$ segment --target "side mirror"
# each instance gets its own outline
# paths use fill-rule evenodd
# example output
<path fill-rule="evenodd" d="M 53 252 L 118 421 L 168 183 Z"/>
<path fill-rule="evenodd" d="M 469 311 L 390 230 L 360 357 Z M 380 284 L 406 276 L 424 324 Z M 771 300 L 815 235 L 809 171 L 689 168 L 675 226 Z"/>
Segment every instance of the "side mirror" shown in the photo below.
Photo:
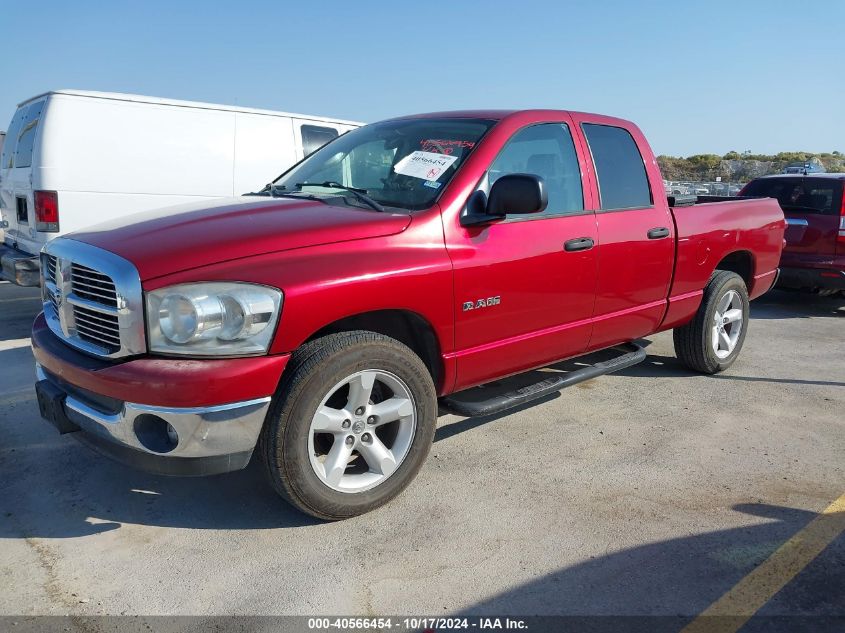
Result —
<path fill-rule="evenodd" d="M 526 214 L 542 212 L 548 206 L 548 194 L 543 178 L 530 174 L 511 174 L 500 177 L 492 186 L 489 195 L 485 195 L 483 191 L 477 191 L 469 197 L 467 208 L 467 213 L 461 217 L 461 226 L 471 226 L 485 224 L 503 219 L 507 214 Z"/>
<path fill-rule="evenodd" d="M 543 178 L 530 174 L 511 174 L 500 177 L 493 185 L 489 193 L 486 213 L 490 215 L 501 216 L 508 214 L 525 214 L 542 212 L 548 205 L 548 194 Z"/>

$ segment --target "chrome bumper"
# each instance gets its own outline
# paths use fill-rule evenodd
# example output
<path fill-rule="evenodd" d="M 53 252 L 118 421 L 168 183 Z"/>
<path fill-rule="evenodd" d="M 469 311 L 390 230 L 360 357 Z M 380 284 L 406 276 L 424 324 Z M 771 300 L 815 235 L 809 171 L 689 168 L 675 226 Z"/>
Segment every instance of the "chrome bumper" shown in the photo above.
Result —
<path fill-rule="evenodd" d="M 0 270 L 2 273 L 0 277 L 4 278 L 11 282 L 21 286 L 38 286 L 40 283 L 40 261 L 39 257 L 25 253 L 5 244 L 0 243 Z"/>
<path fill-rule="evenodd" d="M 116 445 L 133 451 L 111 456 L 146 470 L 167 474 L 208 474 L 242 468 L 246 465 L 256 444 L 271 401 L 270 397 L 215 406 L 188 408 L 169 408 L 125 402 L 117 413 L 105 413 L 65 390 L 63 408 L 67 419 L 81 430 L 105 442 L 97 443 L 100 448 L 107 449 L 108 445 Z M 52 380 L 38 364 L 36 368 L 37 380 Z M 207 466 L 212 461 L 219 465 L 210 470 Z M 205 461 L 205 467 L 192 467 Z M 163 461 L 171 462 L 168 466 L 162 467 Z M 144 455 L 154 459 L 145 462 Z"/>

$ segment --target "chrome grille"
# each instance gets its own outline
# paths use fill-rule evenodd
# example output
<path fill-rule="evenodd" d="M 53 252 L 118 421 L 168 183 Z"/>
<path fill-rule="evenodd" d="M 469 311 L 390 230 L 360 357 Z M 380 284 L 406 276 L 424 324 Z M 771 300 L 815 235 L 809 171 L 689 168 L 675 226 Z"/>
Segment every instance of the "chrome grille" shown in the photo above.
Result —
<path fill-rule="evenodd" d="M 103 347 L 113 353 L 120 349 L 120 333 L 117 315 L 110 315 L 98 312 L 78 306 L 74 306 L 74 323 L 78 336 L 82 339 Z"/>
<path fill-rule="evenodd" d="M 108 276 L 80 264 L 73 263 L 71 267 L 71 289 L 78 296 L 88 300 L 110 306 L 117 307 L 117 296 L 115 287 L 113 282 Z"/>
<path fill-rule="evenodd" d="M 137 271 L 130 263 L 114 254 L 81 242 L 57 238 L 44 247 L 42 258 L 44 311 L 47 322 L 53 332 L 69 344 L 93 355 L 115 358 L 146 352 L 143 322 L 142 293 Z"/>
<path fill-rule="evenodd" d="M 47 268 L 45 274 L 46 279 L 49 281 L 55 282 L 56 278 L 56 272 L 57 258 L 51 255 L 47 255 L 46 258 Z"/>

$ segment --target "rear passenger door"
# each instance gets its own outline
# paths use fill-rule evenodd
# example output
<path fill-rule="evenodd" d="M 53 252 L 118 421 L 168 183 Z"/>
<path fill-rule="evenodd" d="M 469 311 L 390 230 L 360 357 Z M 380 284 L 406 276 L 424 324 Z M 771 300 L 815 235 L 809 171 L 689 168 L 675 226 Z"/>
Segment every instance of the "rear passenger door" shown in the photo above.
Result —
<path fill-rule="evenodd" d="M 589 348 L 597 349 L 646 335 L 656 330 L 663 318 L 674 261 L 674 225 L 668 205 L 662 197 L 662 182 L 651 183 L 645 161 L 655 161 L 638 130 L 625 128 L 588 115 L 581 115 L 578 122 L 588 153 L 592 156 L 593 182 L 599 203 L 596 213 L 598 229 L 598 271 L 593 330 Z M 644 158 L 641 148 L 649 154 Z"/>

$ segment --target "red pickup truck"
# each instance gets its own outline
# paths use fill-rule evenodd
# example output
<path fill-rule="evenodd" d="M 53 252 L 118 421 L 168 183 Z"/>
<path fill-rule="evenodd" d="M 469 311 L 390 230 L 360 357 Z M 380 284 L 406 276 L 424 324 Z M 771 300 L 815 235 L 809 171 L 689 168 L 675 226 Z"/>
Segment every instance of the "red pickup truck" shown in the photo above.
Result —
<path fill-rule="evenodd" d="M 250 196 L 144 214 L 53 240 L 42 253 L 44 311 L 35 321 L 31 338 L 39 374 L 36 389 L 42 416 L 109 456 L 164 474 L 212 474 L 243 468 L 257 449 L 272 487 L 302 511 L 330 520 L 370 511 L 400 493 L 418 472 L 432 444 L 439 404 L 465 415 L 486 415 L 508 409 L 577 382 L 640 362 L 646 353 L 632 340 L 672 328 L 678 357 L 695 370 L 711 374 L 729 367 L 739 354 L 749 323 L 749 300 L 768 291 L 776 279 L 786 223 L 777 201 L 768 198 L 670 207 L 655 159 L 639 128 L 624 120 L 576 112 L 533 110 L 453 112 L 399 118 L 362 127 L 331 141 L 262 190 Z M 509 393 L 475 397 L 472 386 L 609 347 L 614 357 Z"/>

